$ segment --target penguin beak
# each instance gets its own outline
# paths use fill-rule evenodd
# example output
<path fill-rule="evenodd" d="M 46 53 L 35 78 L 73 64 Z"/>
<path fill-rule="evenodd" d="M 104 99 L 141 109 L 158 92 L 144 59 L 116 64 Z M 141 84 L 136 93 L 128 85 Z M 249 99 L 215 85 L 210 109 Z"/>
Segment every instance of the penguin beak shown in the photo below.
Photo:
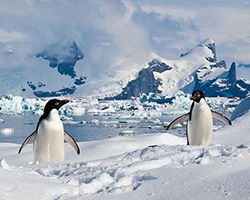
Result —
<path fill-rule="evenodd" d="M 191 95 L 190 100 L 196 101 L 200 99 L 196 96 L 192 96 Z"/>
<path fill-rule="evenodd" d="M 58 109 L 69 102 L 69 100 L 60 100 L 58 107 Z"/>

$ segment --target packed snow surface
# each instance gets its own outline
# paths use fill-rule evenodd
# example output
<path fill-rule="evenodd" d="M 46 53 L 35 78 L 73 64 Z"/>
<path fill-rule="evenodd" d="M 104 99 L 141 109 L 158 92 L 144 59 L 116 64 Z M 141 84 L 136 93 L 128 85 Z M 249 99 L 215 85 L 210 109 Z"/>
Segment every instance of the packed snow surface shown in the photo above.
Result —
<path fill-rule="evenodd" d="M 185 137 L 177 134 L 173 135 L 172 132 L 178 132 L 178 128 L 168 132 L 159 131 L 155 133 L 135 135 L 128 131 L 124 131 L 124 135 L 100 140 L 78 142 L 81 149 L 81 154 L 77 156 L 69 144 L 65 143 L 66 157 L 64 162 L 52 162 L 40 164 L 33 162 L 33 144 L 28 144 L 20 155 L 16 154 L 21 144 L 11 143 L 0 143 L 0 176 L 1 182 L 0 199 L 120 199 L 219 199 L 250 199 L 250 187 L 249 183 L 250 175 L 249 165 L 250 161 L 250 143 L 249 130 L 250 112 L 240 117 L 235 119 L 232 126 L 223 125 L 214 131 L 211 144 L 207 147 L 201 146 L 187 146 Z M 151 117 L 161 126 L 165 125 L 157 118 L 167 113 L 173 113 L 174 108 L 179 109 L 179 113 L 189 111 L 185 107 L 181 109 L 177 104 L 173 107 L 169 106 L 169 110 L 160 107 L 162 111 L 154 104 L 147 104 L 147 108 L 151 105 L 154 109 L 148 110 L 136 101 L 132 103 L 118 102 L 105 102 L 101 103 L 95 100 L 72 100 L 71 104 L 76 106 L 85 105 L 85 111 L 103 115 L 118 113 L 120 117 L 117 121 L 136 123 L 139 118 Z M 208 100 L 211 106 L 220 104 L 222 109 L 230 111 L 227 100 L 220 99 Z M 69 114 L 70 108 L 66 107 L 60 111 L 64 122 L 73 122 Z M 122 112 L 122 110 L 130 109 L 132 105 L 138 107 L 128 116 L 128 112 Z M 108 125 L 111 121 L 101 121 L 93 120 L 92 125 L 100 123 Z M 36 111 L 42 108 L 37 107 Z M 108 113 L 103 112 L 109 109 Z M 136 117 L 131 119 L 131 115 Z"/>

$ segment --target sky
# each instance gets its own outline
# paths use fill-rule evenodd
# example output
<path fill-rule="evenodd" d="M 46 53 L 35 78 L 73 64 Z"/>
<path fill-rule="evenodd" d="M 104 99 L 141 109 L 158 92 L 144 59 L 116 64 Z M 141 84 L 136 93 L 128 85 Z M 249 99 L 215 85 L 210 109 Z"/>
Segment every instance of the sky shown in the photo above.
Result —
<path fill-rule="evenodd" d="M 0 70 L 30 68 L 46 66 L 43 61 L 38 62 L 35 55 L 51 45 L 63 41 L 75 41 L 86 57 L 82 62 L 78 62 L 76 68 L 81 74 L 85 74 L 90 78 L 100 79 L 107 76 L 112 77 L 127 70 L 132 70 L 137 67 L 141 68 L 147 63 L 154 53 L 166 59 L 177 59 L 181 54 L 186 52 L 207 38 L 212 38 L 216 41 L 217 59 L 226 61 L 229 68 L 232 61 L 249 64 L 250 60 L 249 54 L 250 50 L 250 0 L 214 0 L 210 1 L 204 0 L 199 1 L 193 0 L 185 1 L 163 0 L 70 0 L 1 0 L 0 13 Z"/>

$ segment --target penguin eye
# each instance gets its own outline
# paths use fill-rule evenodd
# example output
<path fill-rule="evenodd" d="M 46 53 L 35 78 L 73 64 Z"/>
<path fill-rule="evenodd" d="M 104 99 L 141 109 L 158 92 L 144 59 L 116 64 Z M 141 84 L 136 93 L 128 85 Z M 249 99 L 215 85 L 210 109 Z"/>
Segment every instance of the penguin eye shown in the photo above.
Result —
<path fill-rule="evenodd" d="M 55 105 L 58 106 L 60 104 L 57 102 L 55 102 Z"/>
<path fill-rule="evenodd" d="M 198 92 L 197 97 L 200 97 L 200 94 Z"/>

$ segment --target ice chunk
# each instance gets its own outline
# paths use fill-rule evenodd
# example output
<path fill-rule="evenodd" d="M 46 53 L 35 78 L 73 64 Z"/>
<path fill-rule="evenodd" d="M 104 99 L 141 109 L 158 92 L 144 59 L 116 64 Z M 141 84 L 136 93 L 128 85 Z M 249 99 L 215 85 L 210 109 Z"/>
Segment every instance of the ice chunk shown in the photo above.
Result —
<path fill-rule="evenodd" d="M 0 162 L 0 167 L 5 170 L 10 170 L 10 166 L 9 165 L 5 160 L 6 159 L 1 159 Z"/>
<path fill-rule="evenodd" d="M 68 117 L 64 115 L 60 117 L 62 121 L 73 121 L 73 118 L 72 117 Z"/>
<path fill-rule="evenodd" d="M 131 135 L 135 134 L 135 132 L 131 130 L 124 130 L 122 131 L 118 134 L 122 136 L 127 135 Z"/>
<path fill-rule="evenodd" d="M 94 105 L 99 104 L 99 103 L 98 99 L 89 99 L 87 103 L 88 104 L 93 106 Z"/>
<path fill-rule="evenodd" d="M 42 100 L 30 99 L 23 99 L 22 97 L 18 96 L 7 95 L 3 95 L 0 99 L 0 110 L 5 113 L 20 113 L 27 110 L 35 110 L 39 105 L 41 101 Z"/>
<path fill-rule="evenodd" d="M 41 109 L 39 109 L 35 111 L 34 114 L 38 115 L 42 115 L 43 114 L 43 110 Z"/>
<path fill-rule="evenodd" d="M 99 123 L 100 125 L 100 121 L 97 119 L 92 119 L 89 123 L 98 125 Z"/>
<path fill-rule="evenodd" d="M 77 116 L 84 115 L 86 113 L 86 109 L 84 108 L 82 104 L 78 103 L 80 104 L 76 103 L 69 103 L 67 106 L 63 107 L 60 109 L 60 113 L 64 113 L 66 115 L 79 115 Z"/>
<path fill-rule="evenodd" d="M 14 134 L 14 128 L 3 128 L 1 131 L 1 133 L 7 136 Z"/>

